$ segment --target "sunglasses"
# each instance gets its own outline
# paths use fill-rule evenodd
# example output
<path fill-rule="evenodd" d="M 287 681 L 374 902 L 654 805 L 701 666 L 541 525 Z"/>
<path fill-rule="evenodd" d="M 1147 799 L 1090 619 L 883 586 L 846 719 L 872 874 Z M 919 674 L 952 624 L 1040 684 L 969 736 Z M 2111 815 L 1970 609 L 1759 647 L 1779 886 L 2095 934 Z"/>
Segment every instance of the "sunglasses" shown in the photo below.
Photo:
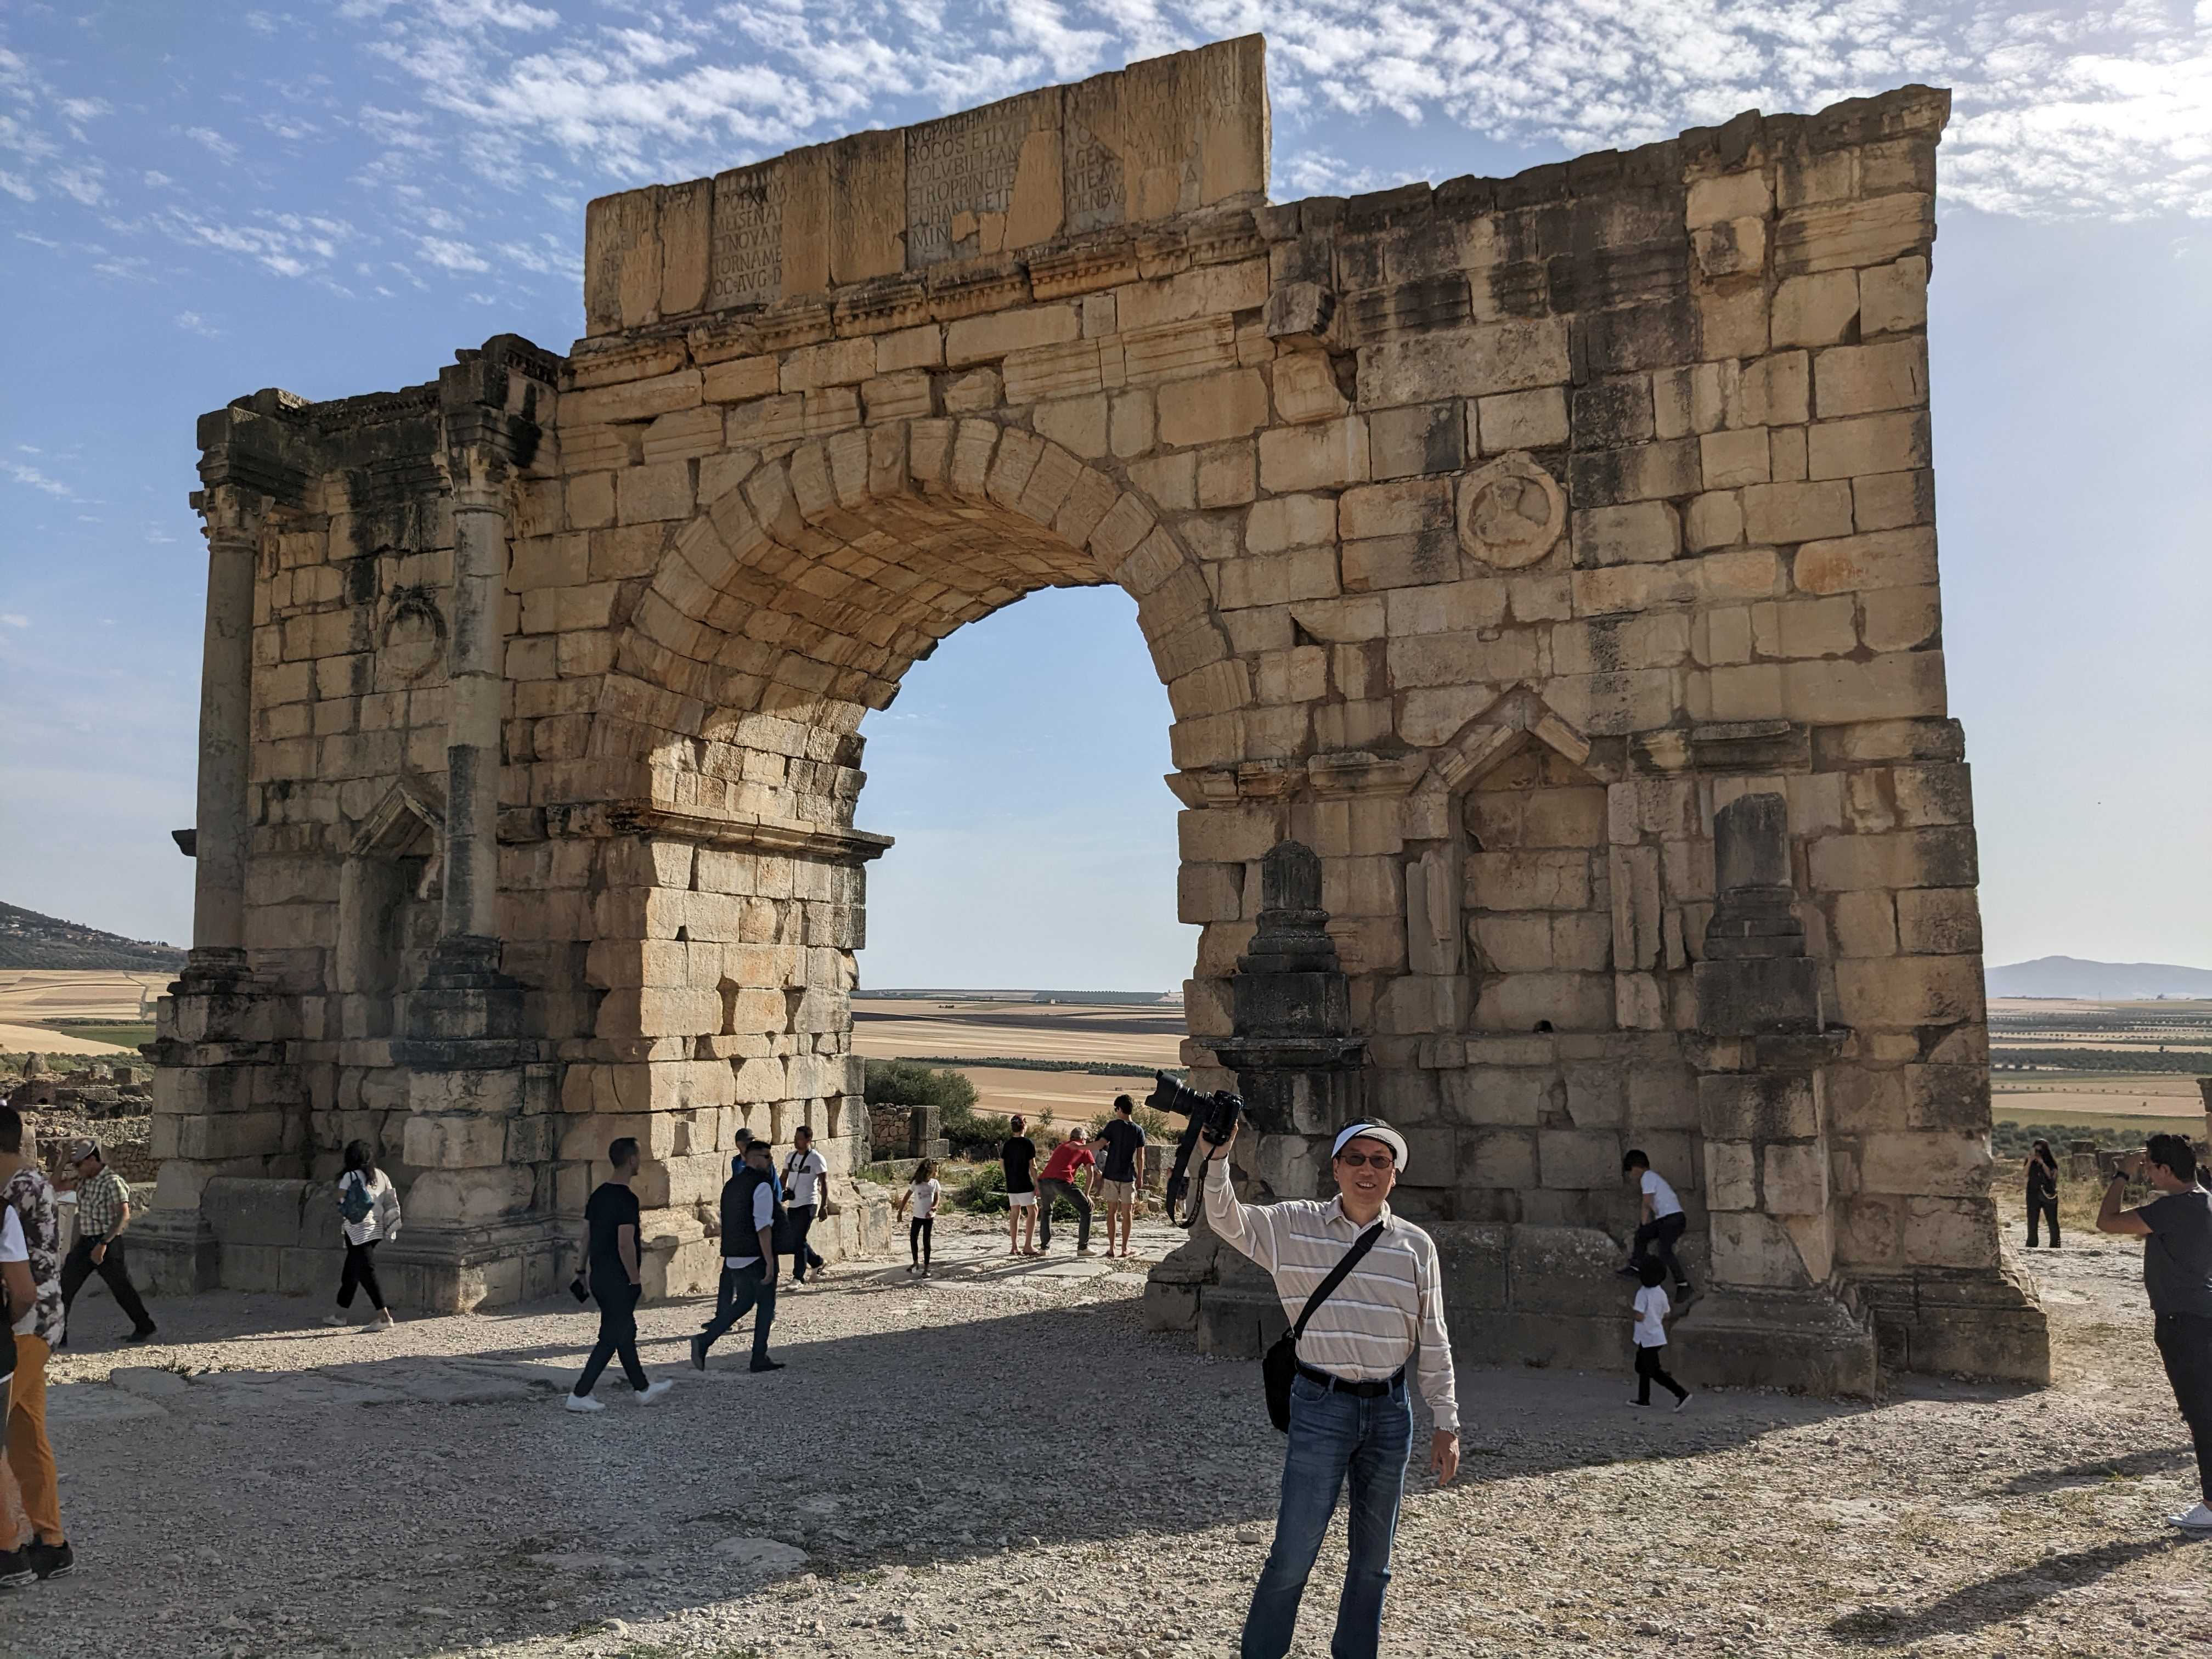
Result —
<path fill-rule="evenodd" d="M 1373 1154 L 1366 1154 L 1347 1152 L 1337 1154 L 1337 1161 L 1352 1167 L 1371 1166 L 1380 1170 L 1387 1170 L 1394 1166 L 1394 1156 L 1388 1152 Z"/>

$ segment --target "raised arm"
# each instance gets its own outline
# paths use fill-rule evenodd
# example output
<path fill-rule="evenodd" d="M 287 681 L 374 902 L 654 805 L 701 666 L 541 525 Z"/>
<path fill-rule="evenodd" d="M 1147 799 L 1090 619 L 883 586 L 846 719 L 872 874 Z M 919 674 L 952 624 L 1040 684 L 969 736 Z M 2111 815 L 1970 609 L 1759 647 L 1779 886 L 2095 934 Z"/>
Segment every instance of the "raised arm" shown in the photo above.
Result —
<path fill-rule="evenodd" d="M 2102 1199 L 2096 1224 L 2100 1232 L 2148 1237 L 2153 1231 L 2139 1211 L 2122 1208 L 2128 1179 L 2141 1170 L 2141 1159 L 2138 1154 L 2121 1159 Z"/>
<path fill-rule="evenodd" d="M 1202 1193 L 1208 1224 L 1217 1236 L 1272 1273 L 1278 1263 L 1273 1217 L 1267 1207 L 1245 1205 L 1237 1199 L 1231 1182 L 1228 1154 L 1235 1138 L 1233 1132 L 1229 1141 L 1212 1151 L 1204 1173 Z"/>

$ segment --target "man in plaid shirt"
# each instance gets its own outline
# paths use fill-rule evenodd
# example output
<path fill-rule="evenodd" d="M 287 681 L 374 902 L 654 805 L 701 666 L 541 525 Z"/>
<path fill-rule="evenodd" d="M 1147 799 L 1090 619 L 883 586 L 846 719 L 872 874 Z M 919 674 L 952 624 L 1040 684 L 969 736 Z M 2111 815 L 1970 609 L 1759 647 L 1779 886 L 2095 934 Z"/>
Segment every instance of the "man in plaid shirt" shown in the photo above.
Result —
<path fill-rule="evenodd" d="M 127 1340 L 144 1341 L 157 1329 L 129 1276 L 121 1235 L 131 1215 L 128 1185 L 105 1164 L 99 1146 L 88 1138 L 76 1141 L 70 1151 L 77 1195 L 77 1237 L 61 1270 L 61 1285 L 65 1317 L 84 1281 L 95 1272 L 105 1280 L 118 1308 L 134 1322 Z"/>

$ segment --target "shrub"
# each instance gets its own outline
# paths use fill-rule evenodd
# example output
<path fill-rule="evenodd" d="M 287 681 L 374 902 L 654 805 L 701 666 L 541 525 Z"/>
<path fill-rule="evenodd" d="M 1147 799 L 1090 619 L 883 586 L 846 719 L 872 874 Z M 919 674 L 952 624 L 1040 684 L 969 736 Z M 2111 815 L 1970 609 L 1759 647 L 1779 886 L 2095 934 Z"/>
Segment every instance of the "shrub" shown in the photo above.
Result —
<path fill-rule="evenodd" d="M 935 1106 L 948 1115 L 973 1108 L 978 1096 L 972 1082 L 958 1071 L 925 1066 L 910 1060 L 869 1060 L 865 1063 L 865 1098 L 871 1106 L 880 1104 L 911 1107 Z"/>
<path fill-rule="evenodd" d="M 984 1214 L 1005 1213 L 1010 1207 L 1007 1200 L 1003 1169 L 995 1161 L 977 1168 L 965 1183 L 950 1194 L 951 1200 L 957 1207 L 971 1213 Z"/>

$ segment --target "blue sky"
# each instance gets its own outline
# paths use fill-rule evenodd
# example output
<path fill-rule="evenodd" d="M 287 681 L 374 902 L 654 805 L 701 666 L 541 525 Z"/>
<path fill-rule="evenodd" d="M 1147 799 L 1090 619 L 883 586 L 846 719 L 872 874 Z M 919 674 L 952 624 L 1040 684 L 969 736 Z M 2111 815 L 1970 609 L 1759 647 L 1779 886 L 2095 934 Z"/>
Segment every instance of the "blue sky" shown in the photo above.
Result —
<path fill-rule="evenodd" d="M 1277 199 L 1520 167 L 1759 108 L 1799 111 L 1916 79 L 1954 88 L 1930 322 L 1951 691 L 1975 763 L 1991 959 L 2049 954 L 2212 963 L 2212 737 L 2207 737 L 2212 502 L 2212 0 L 2033 10 L 1891 0 L 1473 0 L 884 3 L 345 0 L 298 10 L 18 3 L 0 16 L 0 283 L 8 298 L 9 392 L 0 410 L 0 898 L 138 936 L 189 937 L 190 869 L 166 834 L 191 817 L 204 554 L 188 508 L 197 414 L 264 385 L 324 398 L 421 382 L 462 347 L 509 329 L 561 349 L 580 332 L 582 205 L 598 193 L 709 172 L 868 125 L 895 125 L 1254 28 L 1269 34 Z M 1165 988 L 1188 972 L 1191 931 L 1176 926 L 1164 702 L 1121 595 L 1042 593 L 953 637 L 874 718 L 861 823 L 902 838 L 874 872 L 867 981 Z"/>

